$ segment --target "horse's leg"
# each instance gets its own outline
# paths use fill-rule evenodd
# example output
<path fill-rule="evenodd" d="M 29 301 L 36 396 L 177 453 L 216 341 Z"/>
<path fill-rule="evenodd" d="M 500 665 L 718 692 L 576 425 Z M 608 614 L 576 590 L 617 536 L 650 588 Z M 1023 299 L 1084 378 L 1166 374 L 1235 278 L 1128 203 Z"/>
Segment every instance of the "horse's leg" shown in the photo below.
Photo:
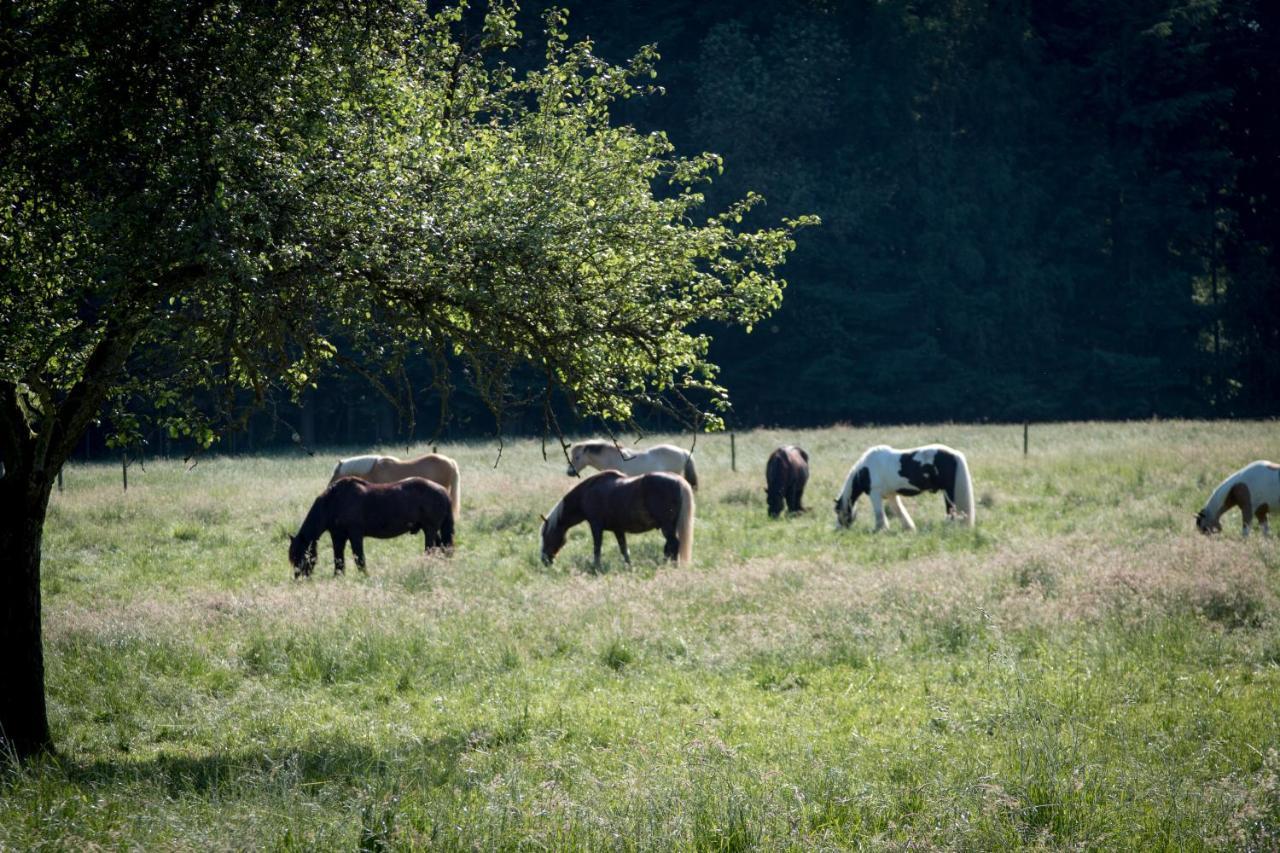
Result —
<path fill-rule="evenodd" d="M 803 492 L 806 484 L 806 480 L 801 479 L 792 486 L 794 505 L 793 512 L 798 513 L 804 513 L 806 511 L 802 503 Z"/>
<path fill-rule="evenodd" d="M 1244 497 L 1240 502 L 1240 508 L 1242 515 L 1242 536 L 1246 538 L 1248 537 L 1253 520 L 1253 511 L 1251 501 L 1248 497 Z"/>
<path fill-rule="evenodd" d="M 1269 537 L 1270 533 L 1268 519 L 1269 506 L 1265 504 L 1256 510 L 1255 515 L 1261 526 L 1264 537 Z"/>
<path fill-rule="evenodd" d="M 335 576 L 344 574 L 344 553 L 347 540 L 346 535 L 335 530 L 331 532 L 331 536 L 334 555 L 334 572 Z"/>
<path fill-rule="evenodd" d="M 875 521 L 874 531 L 879 531 L 887 528 L 887 523 L 885 509 L 882 497 L 879 492 L 872 492 L 869 497 L 873 510 Z"/>
<path fill-rule="evenodd" d="M 664 556 L 668 561 L 675 562 L 678 560 L 679 550 L 679 541 L 677 531 L 677 526 L 674 521 L 669 524 L 663 525 L 660 529 L 664 536 Z"/>
<path fill-rule="evenodd" d="M 629 565 L 630 561 L 629 553 L 626 541 L 625 534 L 622 530 L 615 531 L 615 536 L 623 558 L 624 562 Z"/>
<path fill-rule="evenodd" d="M 362 574 L 367 574 L 365 562 L 365 557 L 363 549 L 363 535 L 354 533 L 350 537 L 351 546 L 355 559 L 357 567 Z"/>
<path fill-rule="evenodd" d="M 912 519 L 903 505 L 902 506 L 900 495 L 894 494 L 890 496 L 888 503 L 894 513 L 898 518 L 904 529 L 915 532 L 916 528 Z"/>
<path fill-rule="evenodd" d="M 601 554 L 603 534 L 604 530 L 602 526 L 592 523 L 590 526 L 593 542 L 594 569 L 598 572 L 601 567 Z"/>

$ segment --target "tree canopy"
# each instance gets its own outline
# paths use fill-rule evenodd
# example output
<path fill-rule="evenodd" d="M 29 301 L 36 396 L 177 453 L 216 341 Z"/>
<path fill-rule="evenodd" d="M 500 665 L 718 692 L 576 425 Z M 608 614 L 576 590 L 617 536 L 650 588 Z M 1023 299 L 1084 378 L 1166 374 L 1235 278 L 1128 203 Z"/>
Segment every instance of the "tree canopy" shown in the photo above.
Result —
<path fill-rule="evenodd" d="M 599 60 L 588 41 L 569 41 L 563 12 L 546 14 L 543 58 L 532 70 L 518 71 L 503 55 L 522 43 L 514 6 L 499 2 L 483 10 L 416 2 L 183 3 L 38 0 L 5 8 L 0 142 L 0 446 L 6 469 L 0 497 L 23 523 L 5 534 L 3 645 L 23 649 L 10 698 L 0 700 L 0 729 L 20 753 L 48 740 L 39 675 L 39 539 L 51 481 L 86 427 L 109 405 L 126 439 L 141 411 L 155 413 L 169 430 L 205 444 L 245 406 L 277 389 L 300 391 L 333 359 L 395 377 L 412 358 L 433 366 L 442 392 L 460 361 L 476 393 L 498 416 L 522 394 L 541 404 L 552 429 L 552 394 L 561 393 L 584 413 L 626 422 L 637 404 L 676 405 L 713 423 L 724 400 L 699 321 L 754 325 L 779 305 L 784 284 L 777 274 L 805 217 L 753 231 L 738 225 L 758 198 L 750 194 L 707 217 L 701 188 L 721 167 L 716 155 L 678 156 L 666 136 L 616 121 L 615 105 L 652 87 L 654 51 L 644 48 L 623 65 Z M 537 394 L 511 382 L 518 369 L 538 377 Z"/>

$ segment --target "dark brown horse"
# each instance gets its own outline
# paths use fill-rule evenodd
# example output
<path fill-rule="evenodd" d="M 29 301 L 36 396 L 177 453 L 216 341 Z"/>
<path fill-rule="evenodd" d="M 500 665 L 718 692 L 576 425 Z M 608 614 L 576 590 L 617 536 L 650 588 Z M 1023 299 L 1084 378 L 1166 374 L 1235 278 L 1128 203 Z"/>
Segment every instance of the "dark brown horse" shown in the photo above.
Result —
<path fill-rule="evenodd" d="M 615 469 L 592 475 L 570 490 L 552 509 L 541 527 L 542 561 L 549 566 L 564 545 L 568 529 L 586 520 L 591 529 L 594 546 L 594 566 L 599 569 L 603 533 L 607 530 L 615 533 L 624 561 L 630 562 L 625 534 L 660 529 L 665 537 L 664 555 L 669 559 L 687 564 L 691 559 L 695 508 L 693 490 L 684 478 L 670 473 L 656 472 L 629 477 Z"/>
<path fill-rule="evenodd" d="M 289 559 L 295 571 L 295 576 L 310 575 L 317 561 L 317 539 L 326 531 L 330 534 L 334 553 L 335 575 L 343 573 L 345 545 L 349 541 L 359 570 L 365 572 L 364 537 L 391 538 L 407 533 L 424 532 L 426 549 L 453 546 L 454 520 L 449 492 L 438 484 L 420 477 L 414 477 L 387 484 L 374 484 L 355 477 L 343 477 L 333 482 L 314 502 L 296 536 L 290 536 Z"/>
<path fill-rule="evenodd" d="M 792 444 L 775 449 L 768 458 L 766 469 L 766 488 L 768 515 L 776 518 L 782 511 L 784 503 L 788 512 L 798 513 L 805 511 L 802 505 L 802 495 L 809 476 L 808 454 L 801 448 Z"/>

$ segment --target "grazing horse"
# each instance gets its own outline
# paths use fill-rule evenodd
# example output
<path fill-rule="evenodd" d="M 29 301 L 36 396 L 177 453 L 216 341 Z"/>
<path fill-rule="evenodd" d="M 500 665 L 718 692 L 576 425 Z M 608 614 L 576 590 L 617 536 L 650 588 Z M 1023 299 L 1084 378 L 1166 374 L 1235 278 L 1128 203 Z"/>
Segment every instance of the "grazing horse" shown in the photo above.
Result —
<path fill-rule="evenodd" d="M 1216 487 L 1205 505 L 1196 515 L 1196 523 L 1199 530 L 1206 534 L 1220 532 L 1222 528 L 1220 521 L 1222 515 L 1231 508 L 1238 507 L 1242 515 L 1242 535 L 1247 537 L 1255 517 L 1260 524 L 1264 535 L 1269 535 L 1268 512 L 1273 507 L 1280 509 L 1280 465 L 1263 459 L 1251 463 L 1233 474 Z"/>
<path fill-rule="evenodd" d="M 326 531 L 330 534 L 334 555 L 335 575 L 344 573 L 344 548 L 349 540 L 359 570 L 365 573 L 364 537 L 391 538 L 407 533 L 424 532 L 426 550 L 436 547 L 453 547 L 454 521 L 449 493 L 440 485 L 424 478 L 414 477 L 387 484 L 370 483 L 357 477 L 343 477 L 330 484 L 313 503 L 297 535 L 290 536 L 289 559 L 295 571 L 295 577 L 311 574 L 317 559 L 317 539 Z"/>
<path fill-rule="evenodd" d="M 659 528 L 665 537 L 664 556 L 683 564 L 691 561 L 695 503 L 691 484 L 677 476 L 664 471 L 629 477 L 616 470 L 608 470 L 589 477 L 569 491 L 544 518 L 541 530 L 541 559 L 548 566 L 564 545 L 568 529 L 586 520 L 590 527 L 594 545 L 594 568 L 599 569 L 603 534 L 606 530 L 614 532 L 625 563 L 630 561 L 625 535 Z"/>
<path fill-rule="evenodd" d="M 809 476 L 808 453 L 798 446 L 789 445 L 776 448 L 768 458 L 766 468 L 766 488 L 768 515 L 775 518 L 782 512 L 784 501 L 788 512 L 797 513 L 805 511 L 801 503 L 802 495 Z"/>
<path fill-rule="evenodd" d="M 430 453 L 413 459 L 403 460 L 391 456 L 367 455 L 341 459 L 335 467 L 330 482 L 344 476 L 356 476 L 372 483 L 389 483 L 411 477 L 421 477 L 444 486 L 449 492 L 454 518 L 460 518 L 460 499 L 461 489 L 458 465 L 452 458 L 438 454 Z"/>
<path fill-rule="evenodd" d="M 663 444 L 644 450 L 617 447 L 612 443 L 600 439 L 574 443 L 568 450 L 569 459 L 568 476 L 578 476 L 585 467 L 592 467 L 602 470 L 614 469 L 630 475 L 664 471 L 682 475 L 696 491 L 698 484 L 696 469 L 690 452 L 673 445 Z"/>
<path fill-rule="evenodd" d="M 914 530 L 916 526 L 900 502 L 900 496 L 913 496 L 925 491 L 943 491 L 946 510 L 950 519 L 962 514 L 966 526 L 974 527 L 975 517 L 972 484 L 967 461 L 962 453 L 939 443 L 909 450 L 900 450 L 881 445 L 869 448 L 853 465 L 835 502 L 836 521 L 840 527 L 849 527 L 856 518 L 856 503 L 863 494 L 868 494 L 875 514 L 875 531 L 886 527 L 886 510 L 897 516 L 905 529 Z"/>

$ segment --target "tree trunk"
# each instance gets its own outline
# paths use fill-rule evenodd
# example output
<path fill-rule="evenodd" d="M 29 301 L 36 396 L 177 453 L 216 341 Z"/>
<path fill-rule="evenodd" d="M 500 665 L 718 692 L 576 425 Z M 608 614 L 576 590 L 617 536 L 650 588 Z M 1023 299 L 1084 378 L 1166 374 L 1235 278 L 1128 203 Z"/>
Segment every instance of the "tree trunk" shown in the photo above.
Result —
<path fill-rule="evenodd" d="M 0 530 L 0 686 L 0 750 L 22 759 L 53 749 L 46 711 L 41 623 L 40 566 L 42 536 L 53 479 L 25 465 L 18 470 L 10 470 L 0 482 L 0 515 L 4 520 Z"/>

